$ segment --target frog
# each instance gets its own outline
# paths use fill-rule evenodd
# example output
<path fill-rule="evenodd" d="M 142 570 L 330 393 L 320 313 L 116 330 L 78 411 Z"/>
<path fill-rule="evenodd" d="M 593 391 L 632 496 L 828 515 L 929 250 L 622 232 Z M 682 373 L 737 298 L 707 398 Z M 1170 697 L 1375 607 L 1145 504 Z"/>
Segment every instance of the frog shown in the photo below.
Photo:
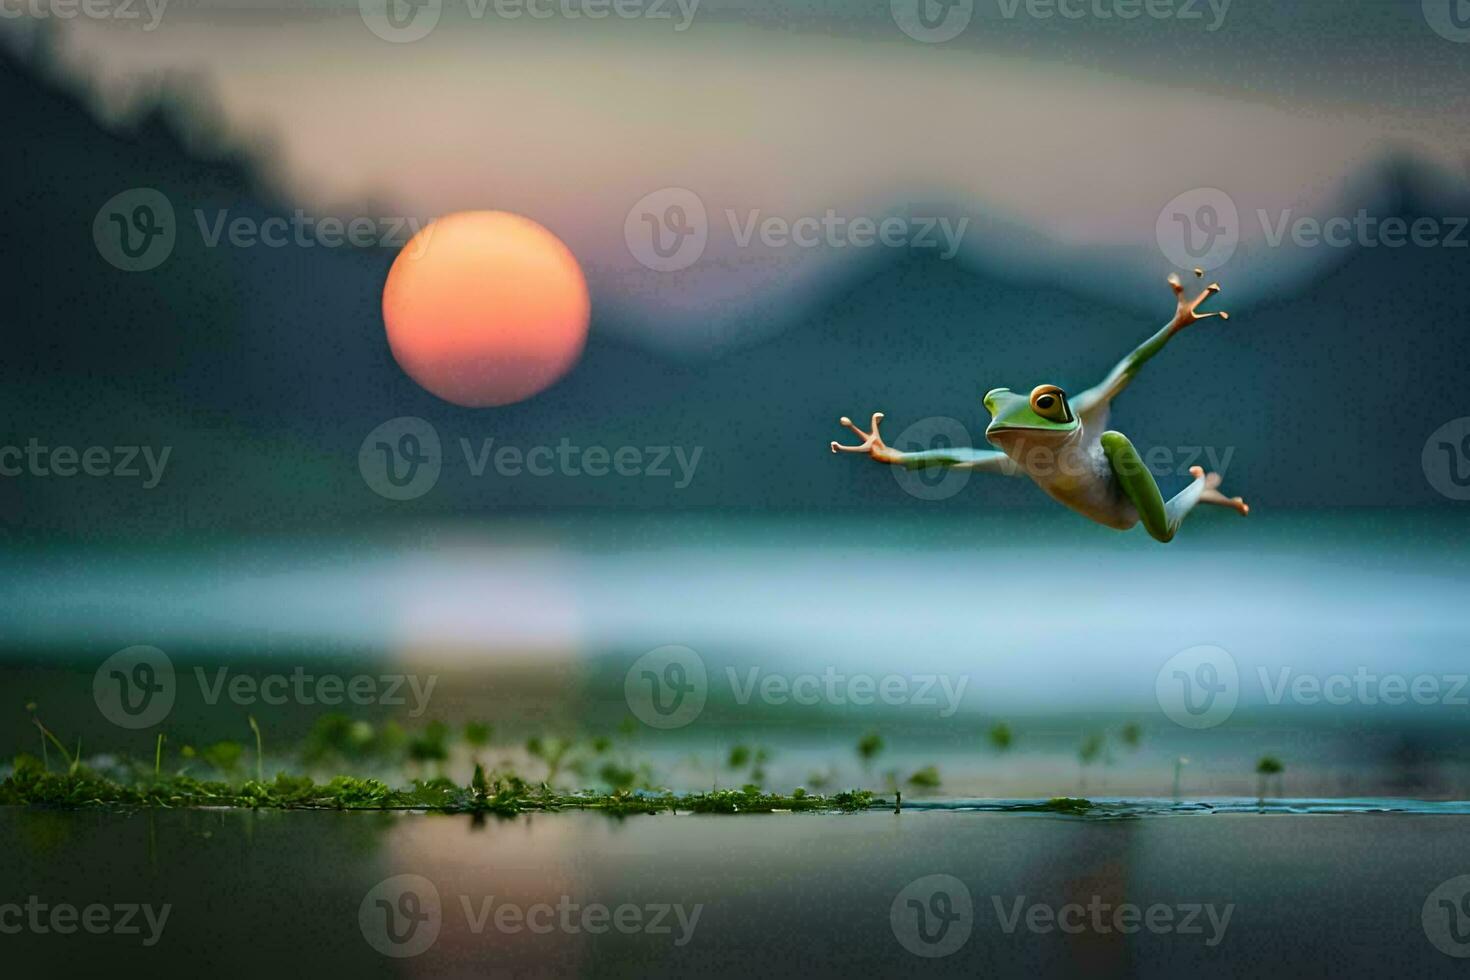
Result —
<path fill-rule="evenodd" d="M 1141 523 L 1152 538 L 1166 544 L 1175 538 L 1186 516 L 1199 504 L 1217 505 L 1247 516 L 1251 509 L 1240 496 L 1227 496 L 1220 488 L 1222 476 L 1196 465 L 1189 468 L 1191 483 L 1166 501 L 1154 477 L 1127 435 L 1107 427 L 1113 401 L 1128 387 L 1139 371 L 1185 328 L 1209 318 L 1231 319 L 1227 311 L 1202 311 L 1202 305 L 1222 290 L 1218 282 L 1211 282 L 1190 298 L 1178 273 L 1170 273 L 1166 281 L 1175 295 L 1176 309 L 1170 321 L 1121 360 L 1098 384 L 1072 395 L 1056 384 L 1042 382 L 1025 394 L 1002 387 L 989 389 L 982 402 L 990 417 L 984 436 L 996 449 L 963 446 L 907 452 L 886 445 L 879 430 L 885 413 L 872 412 L 869 430 L 864 430 L 845 415 L 838 421 L 862 440 L 857 446 L 830 442 L 832 453 L 864 454 L 878 462 L 917 470 L 940 467 L 1029 478 L 1050 497 L 1075 512 L 1107 528 L 1126 531 Z"/>

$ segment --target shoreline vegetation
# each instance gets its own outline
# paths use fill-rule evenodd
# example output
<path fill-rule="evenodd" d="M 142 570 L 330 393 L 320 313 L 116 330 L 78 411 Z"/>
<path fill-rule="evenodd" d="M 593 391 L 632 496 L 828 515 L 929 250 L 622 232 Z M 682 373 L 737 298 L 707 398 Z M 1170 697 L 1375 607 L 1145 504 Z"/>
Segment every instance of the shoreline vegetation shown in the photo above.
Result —
<path fill-rule="evenodd" d="M 227 808 L 246 809 L 407 811 L 515 816 L 522 813 L 588 809 L 619 816 L 666 813 L 738 814 L 792 812 L 856 812 L 875 809 L 902 810 L 901 792 L 889 798 L 867 790 L 842 791 L 829 796 L 810 794 L 800 787 L 787 794 L 766 792 L 757 787 L 682 794 L 642 791 L 557 791 L 544 783 L 533 786 L 514 776 L 489 778 L 479 766 L 470 786 L 462 786 L 443 776 L 414 781 L 408 788 L 394 789 L 378 779 L 342 775 L 320 784 L 309 777 L 280 773 L 271 781 L 247 780 L 239 785 L 171 774 L 129 785 L 98 774 L 79 764 L 62 773 L 47 771 L 35 757 L 24 756 L 17 760 L 14 772 L 0 784 L 0 805 L 66 808 Z M 1008 811 L 1083 814 L 1094 808 L 1089 800 L 1062 797 L 1044 801 L 1011 804 Z"/>
<path fill-rule="evenodd" d="M 626 723 L 616 736 L 581 740 L 537 737 L 526 740 L 524 755 L 544 768 L 543 779 L 528 779 L 506 766 L 488 769 L 479 759 L 492 751 L 492 727 L 470 722 L 456 735 L 437 721 L 412 736 L 390 724 L 376 728 L 340 715 L 324 715 L 292 756 L 306 771 L 381 770 L 386 766 L 419 770 L 406 787 L 395 788 L 379 778 L 338 774 L 321 783 L 311 775 L 284 772 L 265 778 L 264 736 L 254 718 L 247 719 L 255 750 L 229 740 L 198 748 L 185 744 L 173 750 L 164 734 L 158 734 L 151 764 L 104 755 L 84 760 L 80 742 L 71 748 L 39 719 L 34 702 L 26 707 L 40 736 L 41 755 L 19 754 L 0 786 L 0 805 L 60 808 L 201 808 L 396 811 L 500 815 L 567 810 L 599 811 L 616 816 L 665 813 L 736 814 L 792 812 L 840 813 L 903 808 L 897 773 L 884 773 L 887 792 L 858 789 L 824 793 L 797 787 L 785 793 L 764 789 L 767 748 L 736 745 L 717 768 L 714 786 L 709 791 L 678 793 L 658 786 L 647 764 L 636 760 L 631 743 L 638 729 Z M 1085 799 L 1060 797 L 1045 801 L 1012 803 L 1008 810 L 1082 815 L 1094 807 Z M 466 785 L 444 775 L 455 740 L 470 758 L 474 773 Z M 940 785 L 937 769 L 929 765 L 909 778 L 910 786 L 924 792 Z M 872 733 L 859 744 L 859 754 L 867 764 L 881 751 L 882 740 Z M 565 774 L 602 788 L 573 790 L 562 788 Z M 718 788 L 721 776 L 736 782 L 740 788 Z M 248 777 L 247 756 L 253 756 L 254 779 Z M 191 774 L 190 769 L 208 770 L 213 779 Z"/>

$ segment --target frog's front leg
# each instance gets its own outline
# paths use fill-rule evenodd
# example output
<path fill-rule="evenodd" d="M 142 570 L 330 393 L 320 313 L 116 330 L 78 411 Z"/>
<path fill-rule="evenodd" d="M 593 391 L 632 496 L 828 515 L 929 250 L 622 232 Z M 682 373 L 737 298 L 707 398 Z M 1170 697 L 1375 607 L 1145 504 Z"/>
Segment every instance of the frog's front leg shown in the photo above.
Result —
<path fill-rule="evenodd" d="M 1167 281 L 1176 298 L 1175 316 L 1160 330 L 1120 361 L 1101 383 L 1080 393 L 1073 401 L 1075 410 L 1084 417 L 1084 424 L 1092 425 L 1094 419 L 1104 415 L 1110 401 L 1123 391 L 1146 362 L 1158 354 L 1173 336 L 1194 323 L 1212 317 L 1228 320 L 1230 315 L 1225 312 L 1200 312 L 1200 306 L 1221 290 L 1218 283 L 1212 282 L 1193 298 L 1188 298 L 1179 276 L 1171 273 Z M 1196 276 L 1202 275 L 1201 270 L 1196 270 Z"/>
<path fill-rule="evenodd" d="M 842 416 L 839 423 L 850 429 L 864 441 L 859 446 L 849 446 L 833 441 L 829 445 L 833 453 L 864 453 L 876 461 L 916 470 L 942 466 L 961 469 L 1016 475 L 1019 469 L 1003 452 L 961 447 L 909 452 L 894 449 L 884 444 L 878 428 L 885 416 L 883 412 L 874 412 L 871 418 L 871 432 L 865 432 L 848 417 Z"/>
<path fill-rule="evenodd" d="M 1197 504 L 1204 503 L 1231 507 L 1242 515 L 1249 514 L 1249 507 L 1240 497 L 1228 498 L 1217 489 L 1222 479 L 1218 473 L 1207 473 L 1199 466 L 1190 467 L 1193 483 L 1169 500 L 1165 502 L 1156 482 L 1131 442 L 1121 432 L 1107 431 L 1101 435 L 1101 444 L 1114 475 L 1137 511 L 1148 533 L 1160 542 L 1171 542 L 1185 517 Z"/>

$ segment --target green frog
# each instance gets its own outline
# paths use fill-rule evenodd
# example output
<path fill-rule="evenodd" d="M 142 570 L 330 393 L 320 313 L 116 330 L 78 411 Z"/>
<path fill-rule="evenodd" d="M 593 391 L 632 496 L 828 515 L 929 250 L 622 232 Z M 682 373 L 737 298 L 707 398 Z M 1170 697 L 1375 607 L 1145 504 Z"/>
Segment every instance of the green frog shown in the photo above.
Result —
<path fill-rule="evenodd" d="M 1228 312 L 1202 312 L 1200 306 L 1221 290 L 1218 283 L 1209 283 L 1195 298 L 1188 298 L 1179 276 L 1172 273 L 1167 280 L 1176 298 L 1176 315 L 1160 330 L 1118 363 L 1102 382 L 1072 397 L 1056 384 L 1039 384 L 1026 395 L 1004 388 L 991 389 L 982 400 L 991 417 L 985 437 L 999 449 L 951 448 L 906 453 L 885 445 L 878 430 L 885 414 L 873 412 L 870 431 L 865 431 L 844 416 L 839 421 L 863 440 L 856 447 L 831 442 L 832 453 L 862 453 L 877 461 L 913 469 L 944 467 L 1029 477 L 1056 501 L 1104 526 L 1126 531 L 1140 522 L 1158 542 L 1171 542 L 1187 514 L 1199 503 L 1228 507 L 1245 516 L 1250 508 L 1241 497 L 1227 497 L 1220 489 L 1221 475 L 1191 466 L 1192 484 L 1167 501 L 1129 438 L 1106 427 L 1112 400 L 1126 388 L 1138 371 L 1184 328 L 1211 317 L 1229 320 Z"/>

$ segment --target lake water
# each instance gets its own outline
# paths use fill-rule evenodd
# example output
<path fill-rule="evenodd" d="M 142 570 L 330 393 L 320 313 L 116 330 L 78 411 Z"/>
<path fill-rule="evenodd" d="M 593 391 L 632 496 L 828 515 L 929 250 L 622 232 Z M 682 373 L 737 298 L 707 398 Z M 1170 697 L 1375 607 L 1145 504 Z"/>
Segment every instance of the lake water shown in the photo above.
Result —
<path fill-rule="evenodd" d="M 1282 516 L 1263 507 L 1248 520 L 1204 514 L 1170 547 L 1031 512 L 898 519 L 851 513 L 787 518 L 564 517 L 281 538 L 19 544 L 0 556 L 0 685 L 15 697 L 0 726 L 8 750 L 43 751 L 24 703 L 88 757 L 149 759 L 162 731 L 168 768 L 189 765 L 177 748 L 225 738 L 252 745 L 248 716 L 263 728 L 267 770 L 302 768 L 296 745 L 323 711 L 342 710 L 371 723 L 493 722 L 486 762 L 541 777 L 522 745 L 530 734 L 576 737 L 583 760 L 562 782 L 596 783 L 590 739 L 636 719 L 613 749 L 674 790 L 737 785 L 753 776 L 727 764 L 733 746 L 769 749 L 762 777 L 770 788 L 878 786 L 933 765 L 941 785 L 907 790 L 903 814 L 628 817 L 571 812 L 486 820 L 407 813 L 184 811 L 121 812 L 0 809 L 0 944 L 15 975 L 112 972 L 401 976 L 944 976 L 1436 976 L 1462 972 L 1470 935 L 1470 843 L 1462 802 L 1470 798 L 1467 714 L 1466 517 L 1459 512 L 1342 511 Z M 127 728 L 96 697 L 105 658 L 140 643 L 164 653 L 172 702 L 152 725 Z M 420 702 L 336 706 L 316 697 L 262 698 L 275 678 L 406 678 L 432 692 Z M 645 655 L 668 646 L 690 651 L 702 679 L 699 710 L 666 726 L 643 695 Z M 1113 797 L 1110 820 L 995 812 L 994 797 Z M 1269 795 L 1320 798 L 1254 813 L 1255 761 L 1267 753 L 1286 764 Z M 1233 684 L 1178 655 L 1202 647 L 1226 652 Z M 853 749 L 866 731 L 882 732 L 883 749 L 865 764 Z M 467 782 L 472 760 L 458 749 L 444 772 Z M 1002 719 L 1015 739 L 1002 751 L 986 735 Z M 902 695 L 890 704 L 872 696 L 893 678 Z M 1172 806 L 1173 790 L 1215 808 Z"/>
<path fill-rule="evenodd" d="M 662 783 L 681 790 L 743 782 L 721 762 L 735 744 L 768 747 L 770 785 L 870 785 L 936 765 L 945 796 L 1170 795 L 1177 765 L 1185 795 L 1255 795 L 1255 760 L 1273 753 L 1288 767 L 1276 791 L 1296 795 L 1470 798 L 1470 757 L 1462 734 L 1470 715 L 1470 621 L 1463 604 L 1470 578 L 1464 510 L 1273 512 L 1265 503 L 1248 519 L 1202 512 L 1171 546 L 1094 527 L 1062 512 L 698 516 L 580 515 L 492 520 L 282 537 L 16 545 L 0 557 L 0 676 L 17 709 L 0 715 L 0 745 L 40 751 L 22 702 L 35 699 L 49 725 L 93 751 L 150 758 L 157 729 L 177 744 L 250 739 L 245 716 L 256 716 L 281 764 L 326 704 L 219 695 L 221 677 L 404 675 L 434 689 L 426 704 L 346 706 L 352 714 L 412 727 L 433 719 L 495 723 L 498 760 L 524 765 L 518 746 L 530 735 L 611 733 L 630 713 L 627 680 L 643 653 L 671 645 L 689 649 L 705 675 L 701 713 L 674 729 L 640 725 L 629 751 L 650 760 Z M 176 702 L 161 725 L 136 731 L 110 724 L 93 701 L 94 672 L 111 653 L 139 643 L 159 647 L 176 670 Z M 1179 671 L 1170 658 L 1201 646 L 1225 651 L 1235 672 L 1232 709 L 1203 728 L 1184 726 L 1162 708 L 1159 692 L 1204 668 Z M 865 768 L 853 746 L 870 729 L 884 734 L 885 750 Z M 984 733 L 1003 719 L 1017 736 L 1010 752 L 992 752 Z M 1078 750 L 1097 735 L 1104 747 L 1084 766 Z M 1142 735 L 1136 746 L 1118 738 L 1129 723 Z M 459 757 L 450 774 L 468 779 L 468 759 Z M 896 682 L 893 704 L 874 693 Z"/>
<path fill-rule="evenodd" d="M 729 817 L 663 815 L 618 820 L 591 813 L 546 814 L 501 821 L 401 813 L 155 811 L 150 813 L 0 811 L 2 902 L 44 904 L 34 920 L 0 908 L 0 925 L 23 925 L 2 940 L 12 974 L 259 975 L 262 970 L 300 975 L 461 977 L 506 976 L 965 976 L 1457 976 L 1464 972 L 1457 937 L 1470 939 L 1460 905 L 1470 885 L 1470 844 L 1464 817 L 1416 814 L 1284 815 L 1217 814 L 1108 820 L 953 811 Z M 57 906 L 107 906 L 108 923 L 121 924 L 120 905 L 148 906 L 130 917 L 138 933 L 61 934 L 49 928 Z"/>

